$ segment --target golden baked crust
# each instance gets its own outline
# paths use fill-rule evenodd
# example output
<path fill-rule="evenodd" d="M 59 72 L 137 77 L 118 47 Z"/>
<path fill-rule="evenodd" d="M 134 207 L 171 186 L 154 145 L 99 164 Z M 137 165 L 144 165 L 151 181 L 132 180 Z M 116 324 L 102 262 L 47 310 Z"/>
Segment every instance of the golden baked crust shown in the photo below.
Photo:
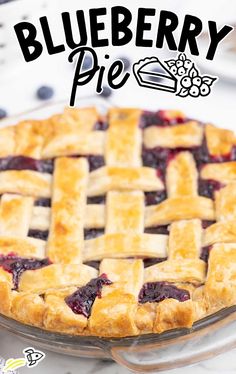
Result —
<path fill-rule="evenodd" d="M 236 162 L 234 157 L 235 137 L 232 131 L 217 128 L 211 124 L 203 125 L 197 121 L 189 120 L 181 112 L 169 110 L 151 113 L 131 108 L 111 108 L 106 116 L 101 116 L 95 108 L 72 109 L 67 107 L 63 113 L 44 120 L 27 120 L 0 130 L 0 313 L 24 323 L 52 331 L 75 335 L 93 335 L 101 337 L 120 337 L 151 333 L 157 333 L 176 328 L 191 328 L 194 322 L 224 307 L 236 304 Z"/>

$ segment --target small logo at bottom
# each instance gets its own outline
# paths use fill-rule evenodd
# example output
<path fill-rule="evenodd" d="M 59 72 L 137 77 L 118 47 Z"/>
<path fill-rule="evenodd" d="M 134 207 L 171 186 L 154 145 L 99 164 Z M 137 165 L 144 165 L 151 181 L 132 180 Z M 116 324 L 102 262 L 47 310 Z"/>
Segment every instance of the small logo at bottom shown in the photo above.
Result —
<path fill-rule="evenodd" d="M 29 347 L 25 349 L 24 348 L 23 352 L 26 358 L 27 362 L 27 367 L 34 367 L 41 361 L 45 358 L 45 354 L 42 352 L 38 350 L 34 350 L 34 348 L 30 347 Z"/>
<path fill-rule="evenodd" d="M 10 358 L 6 361 L 2 360 L 1 362 L 0 369 L 0 374 L 5 373 L 12 374 L 16 374 L 15 370 L 20 368 L 21 367 L 27 366 L 28 368 L 32 368 L 36 366 L 41 361 L 45 358 L 45 353 L 42 352 L 38 350 L 36 350 L 32 347 L 28 347 L 23 350 L 23 353 L 25 357 L 17 358 Z"/>

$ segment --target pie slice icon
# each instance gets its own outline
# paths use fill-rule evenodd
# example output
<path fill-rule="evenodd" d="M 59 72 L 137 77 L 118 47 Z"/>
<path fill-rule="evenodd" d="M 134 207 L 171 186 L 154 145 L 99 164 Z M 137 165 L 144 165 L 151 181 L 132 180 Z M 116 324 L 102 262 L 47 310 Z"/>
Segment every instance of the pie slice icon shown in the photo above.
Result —
<path fill-rule="evenodd" d="M 137 81 L 140 86 L 170 92 L 176 92 L 177 86 L 177 80 L 175 76 L 165 67 L 157 57 L 148 57 L 138 61 L 138 62 L 133 64 L 133 72 L 135 77 Z"/>

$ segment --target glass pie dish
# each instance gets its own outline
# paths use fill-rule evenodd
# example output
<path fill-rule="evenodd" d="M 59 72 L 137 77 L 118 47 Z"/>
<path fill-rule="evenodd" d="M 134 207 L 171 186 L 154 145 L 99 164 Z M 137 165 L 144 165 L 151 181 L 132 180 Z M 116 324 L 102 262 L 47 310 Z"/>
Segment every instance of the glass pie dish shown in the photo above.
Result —
<path fill-rule="evenodd" d="M 154 372 L 179 367 L 197 362 L 211 357 L 236 346 L 236 337 L 234 331 L 236 324 L 235 311 L 236 313 L 236 306 L 234 306 L 220 311 L 196 322 L 191 329 L 178 329 L 167 331 L 161 334 L 148 334 L 140 336 L 130 337 L 119 339 L 111 338 L 107 339 L 90 336 L 76 336 L 49 332 L 35 327 L 25 325 L 18 322 L 7 317 L 0 315 L 0 326 L 10 332 L 25 340 L 31 344 L 35 344 L 40 348 L 46 349 L 75 356 L 92 357 L 107 359 L 112 359 L 121 365 L 137 372 Z M 6 126 L 14 123 L 24 118 L 43 118 L 55 113 L 60 112 L 66 104 L 65 102 L 47 105 L 2 121 L 0 126 Z M 95 105 L 101 113 L 107 110 L 110 106 L 109 102 L 101 99 L 93 98 L 86 98 L 79 101 L 78 106 L 88 106 Z"/>

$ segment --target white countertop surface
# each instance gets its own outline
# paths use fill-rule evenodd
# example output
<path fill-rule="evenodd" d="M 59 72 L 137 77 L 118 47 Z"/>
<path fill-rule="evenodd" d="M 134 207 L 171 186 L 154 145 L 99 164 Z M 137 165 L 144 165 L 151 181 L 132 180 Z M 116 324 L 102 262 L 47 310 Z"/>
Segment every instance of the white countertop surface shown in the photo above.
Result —
<path fill-rule="evenodd" d="M 54 373 L 59 374 L 94 374 L 92 373 L 101 374 L 127 374 L 131 372 L 125 368 L 123 368 L 111 361 L 92 359 L 70 357 L 43 350 L 47 354 L 44 360 L 38 364 L 38 366 L 32 369 L 32 374 L 50 374 Z M 214 374 L 236 374 L 236 349 L 235 349 L 209 360 L 197 364 L 192 366 L 161 372 L 167 374 Z M 0 356 L 5 358 L 16 357 L 22 357 L 22 350 L 26 348 L 26 344 L 17 338 L 2 331 L 0 331 Z M 23 367 L 18 370 L 19 374 L 28 374 L 30 373 L 29 369 Z M 38 348 L 34 345 L 35 348 Z"/>
<path fill-rule="evenodd" d="M 36 89 L 45 83 L 55 88 L 55 96 L 52 100 L 68 99 L 71 88 L 73 73 L 72 67 L 66 60 L 65 54 L 49 57 L 45 56 L 31 64 L 25 64 L 0 75 L 0 106 L 6 109 L 10 116 L 42 104 L 35 98 Z M 146 108 L 176 108 L 184 110 L 189 116 L 213 122 L 220 126 L 236 129 L 236 85 L 220 81 L 216 84 L 211 95 L 207 98 L 191 99 L 178 98 L 174 95 L 146 89 L 138 87 L 134 79 L 130 79 L 126 86 L 113 94 L 111 98 L 112 103 L 122 106 L 138 106 Z M 62 374 L 90 374 L 94 373 L 111 374 L 126 374 L 128 370 L 120 367 L 115 363 L 98 360 L 69 357 L 45 351 L 47 358 L 31 371 L 36 374 L 49 374 L 53 373 Z M 218 373 L 231 374 L 236 373 L 236 349 L 212 359 L 189 367 L 164 372 L 174 374 L 203 374 Z M 26 344 L 8 333 L 0 330 L 0 356 L 6 359 L 12 357 L 20 357 Z M 81 97 L 92 94 L 94 90 L 94 83 L 81 89 L 78 96 Z M 19 373 L 26 374 L 30 370 L 26 368 L 20 368 Z M 130 51 L 126 49 L 118 54 L 128 55 Z M 141 57 L 143 50 L 138 50 Z M 143 52 L 145 57 L 148 51 Z"/>

